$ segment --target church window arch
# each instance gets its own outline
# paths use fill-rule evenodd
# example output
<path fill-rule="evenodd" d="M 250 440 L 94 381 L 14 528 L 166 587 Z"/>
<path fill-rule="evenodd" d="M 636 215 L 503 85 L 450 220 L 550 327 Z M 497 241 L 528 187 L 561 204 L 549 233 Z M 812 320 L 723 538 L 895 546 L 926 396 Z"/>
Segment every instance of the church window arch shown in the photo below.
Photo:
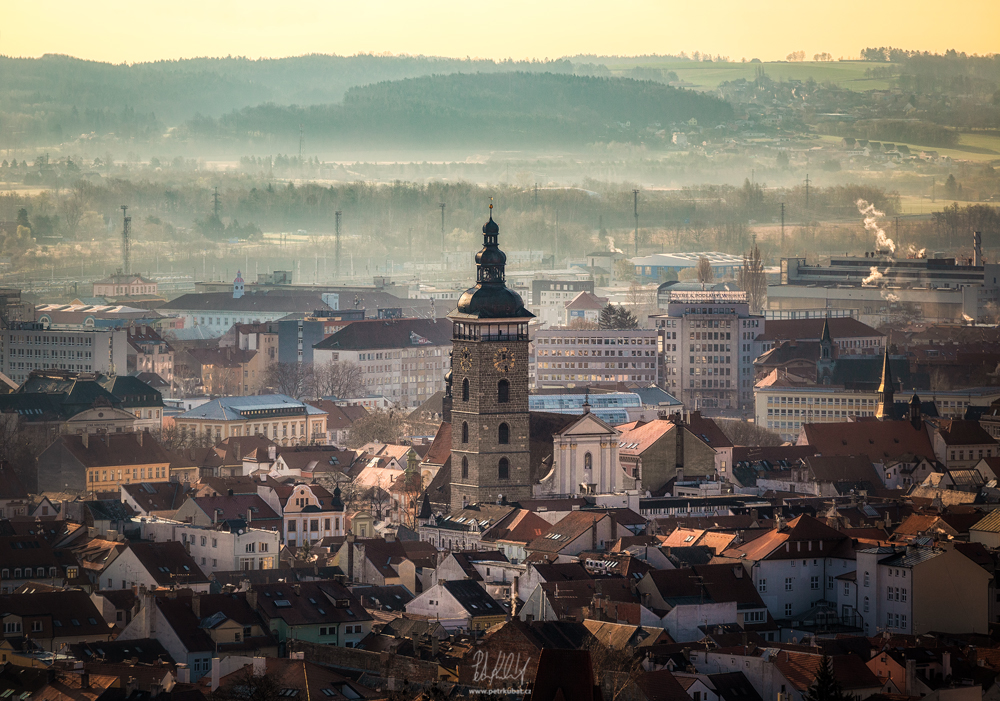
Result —
<path fill-rule="evenodd" d="M 498 444 L 509 444 L 509 426 L 506 422 L 499 424 L 498 431 Z"/>
<path fill-rule="evenodd" d="M 498 403 L 509 403 L 509 396 L 510 386 L 509 381 L 505 379 L 501 379 L 498 383 L 497 399 Z"/>
<path fill-rule="evenodd" d="M 467 479 L 469 471 L 468 458 L 465 456 L 463 456 L 461 466 L 461 475 L 463 479 Z"/>
<path fill-rule="evenodd" d="M 462 384 L 462 400 L 468 403 L 470 395 L 470 389 L 469 380 L 465 377 Z"/>
<path fill-rule="evenodd" d="M 461 441 L 463 444 L 468 443 L 469 437 L 469 430 L 467 422 L 463 422 L 461 430 Z"/>
<path fill-rule="evenodd" d="M 509 462 L 506 457 L 502 457 L 499 461 L 498 468 L 498 475 L 499 479 L 509 479 Z"/>

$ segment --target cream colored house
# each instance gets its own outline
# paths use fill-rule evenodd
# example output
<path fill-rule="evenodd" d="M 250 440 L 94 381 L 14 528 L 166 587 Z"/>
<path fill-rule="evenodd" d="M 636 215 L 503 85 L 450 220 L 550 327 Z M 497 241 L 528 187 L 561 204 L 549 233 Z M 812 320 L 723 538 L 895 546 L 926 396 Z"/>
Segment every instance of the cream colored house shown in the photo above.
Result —
<path fill-rule="evenodd" d="M 570 497 L 585 495 L 617 493 L 634 487 L 635 481 L 622 470 L 618 455 L 620 432 L 589 411 L 589 407 L 585 407 L 586 411 L 579 419 L 552 433 L 553 444 L 551 464 L 548 471 L 534 487 L 534 496 L 541 498 Z"/>

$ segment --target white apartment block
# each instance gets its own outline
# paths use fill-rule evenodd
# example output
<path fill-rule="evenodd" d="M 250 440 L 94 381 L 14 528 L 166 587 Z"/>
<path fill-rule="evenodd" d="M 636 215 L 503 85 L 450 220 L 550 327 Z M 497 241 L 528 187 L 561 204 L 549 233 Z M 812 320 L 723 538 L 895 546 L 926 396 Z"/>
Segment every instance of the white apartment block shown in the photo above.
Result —
<path fill-rule="evenodd" d="M 235 530 L 230 530 L 230 523 L 224 522 L 211 527 L 155 518 L 140 519 L 141 538 L 158 542 L 171 541 L 181 542 L 195 562 L 206 576 L 217 571 L 272 569 L 278 567 L 278 557 L 281 546 L 281 534 L 276 530 L 263 530 L 243 525 Z"/>
<path fill-rule="evenodd" d="M 54 369 L 78 372 L 93 372 L 105 374 L 125 374 L 127 370 L 127 331 L 123 329 L 69 328 L 53 329 L 35 321 L 16 325 L 10 329 L 0 329 L 0 370 L 15 382 L 24 383 L 31 371 Z"/>
<path fill-rule="evenodd" d="M 659 383 L 657 352 L 657 329 L 607 330 L 558 330 L 542 329 L 535 334 L 531 359 L 534 366 L 535 387 L 565 387 L 590 384 L 623 382 L 646 386 Z"/>
<path fill-rule="evenodd" d="M 763 316 L 750 314 L 745 291 L 678 291 L 670 293 L 665 314 L 650 316 L 659 335 L 658 346 L 661 362 L 662 387 L 692 409 L 727 409 L 748 408 L 752 406 L 754 389 L 754 361 L 761 353 L 758 337 L 764 332 L 765 320 Z"/>
<path fill-rule="evenodd" d="M 429 319 L 357 320 L 314 345 L 313 364 L 320 366 L 333 362 L 349 362 L 358 366 L 361 372 L 362 394 L 380 396 L 400 407 L 415 408 L 431 397 L 434 393 L 445 389 L 444 377 L 449 368 L 449 353 L 451 349 L 451 324 Z"/>
<path fill-rule="evenodd" d="M 581 291 L 594 292 L 594 282 L 590 280 L 543 280 L 537 279 L 531 281 L 531 296 L 529 309 L 544 327 L 563 327 L 566 323 L 566 304 L 575 298 Z"/>

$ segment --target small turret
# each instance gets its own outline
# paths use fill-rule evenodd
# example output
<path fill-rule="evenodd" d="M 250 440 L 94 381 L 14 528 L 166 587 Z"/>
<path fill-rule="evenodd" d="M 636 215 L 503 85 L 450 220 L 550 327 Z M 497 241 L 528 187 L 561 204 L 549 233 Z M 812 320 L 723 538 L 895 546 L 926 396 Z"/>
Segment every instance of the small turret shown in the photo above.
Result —
<path fill-rule="evenodd" d="M 238 270 L 237 275 L 234 281 L 233 286 L 233 298 L 238 299 L 244 296 L 244 281 L 241 275 L 241 271 Z"/>

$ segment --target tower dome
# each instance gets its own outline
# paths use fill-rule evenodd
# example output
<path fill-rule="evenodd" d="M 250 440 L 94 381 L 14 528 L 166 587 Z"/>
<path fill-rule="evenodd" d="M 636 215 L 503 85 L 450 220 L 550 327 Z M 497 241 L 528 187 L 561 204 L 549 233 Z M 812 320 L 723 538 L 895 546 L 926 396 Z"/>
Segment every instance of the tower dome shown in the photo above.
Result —
<path fill-rule="evenodd" d="M 529 318 L 533 315 L 525 309 L 521 295 L 505 286 L 505 270 L 506 256 L 498 245 L 499 227 L 492 217 L 492 203 L 489 220 L 483 227 L 484 242 L 483 247 L 476 255 L 477 273 L 477 284 L 463 293 L 457 307 L 457 314 L 480 319 L 495 318 Z"/>

